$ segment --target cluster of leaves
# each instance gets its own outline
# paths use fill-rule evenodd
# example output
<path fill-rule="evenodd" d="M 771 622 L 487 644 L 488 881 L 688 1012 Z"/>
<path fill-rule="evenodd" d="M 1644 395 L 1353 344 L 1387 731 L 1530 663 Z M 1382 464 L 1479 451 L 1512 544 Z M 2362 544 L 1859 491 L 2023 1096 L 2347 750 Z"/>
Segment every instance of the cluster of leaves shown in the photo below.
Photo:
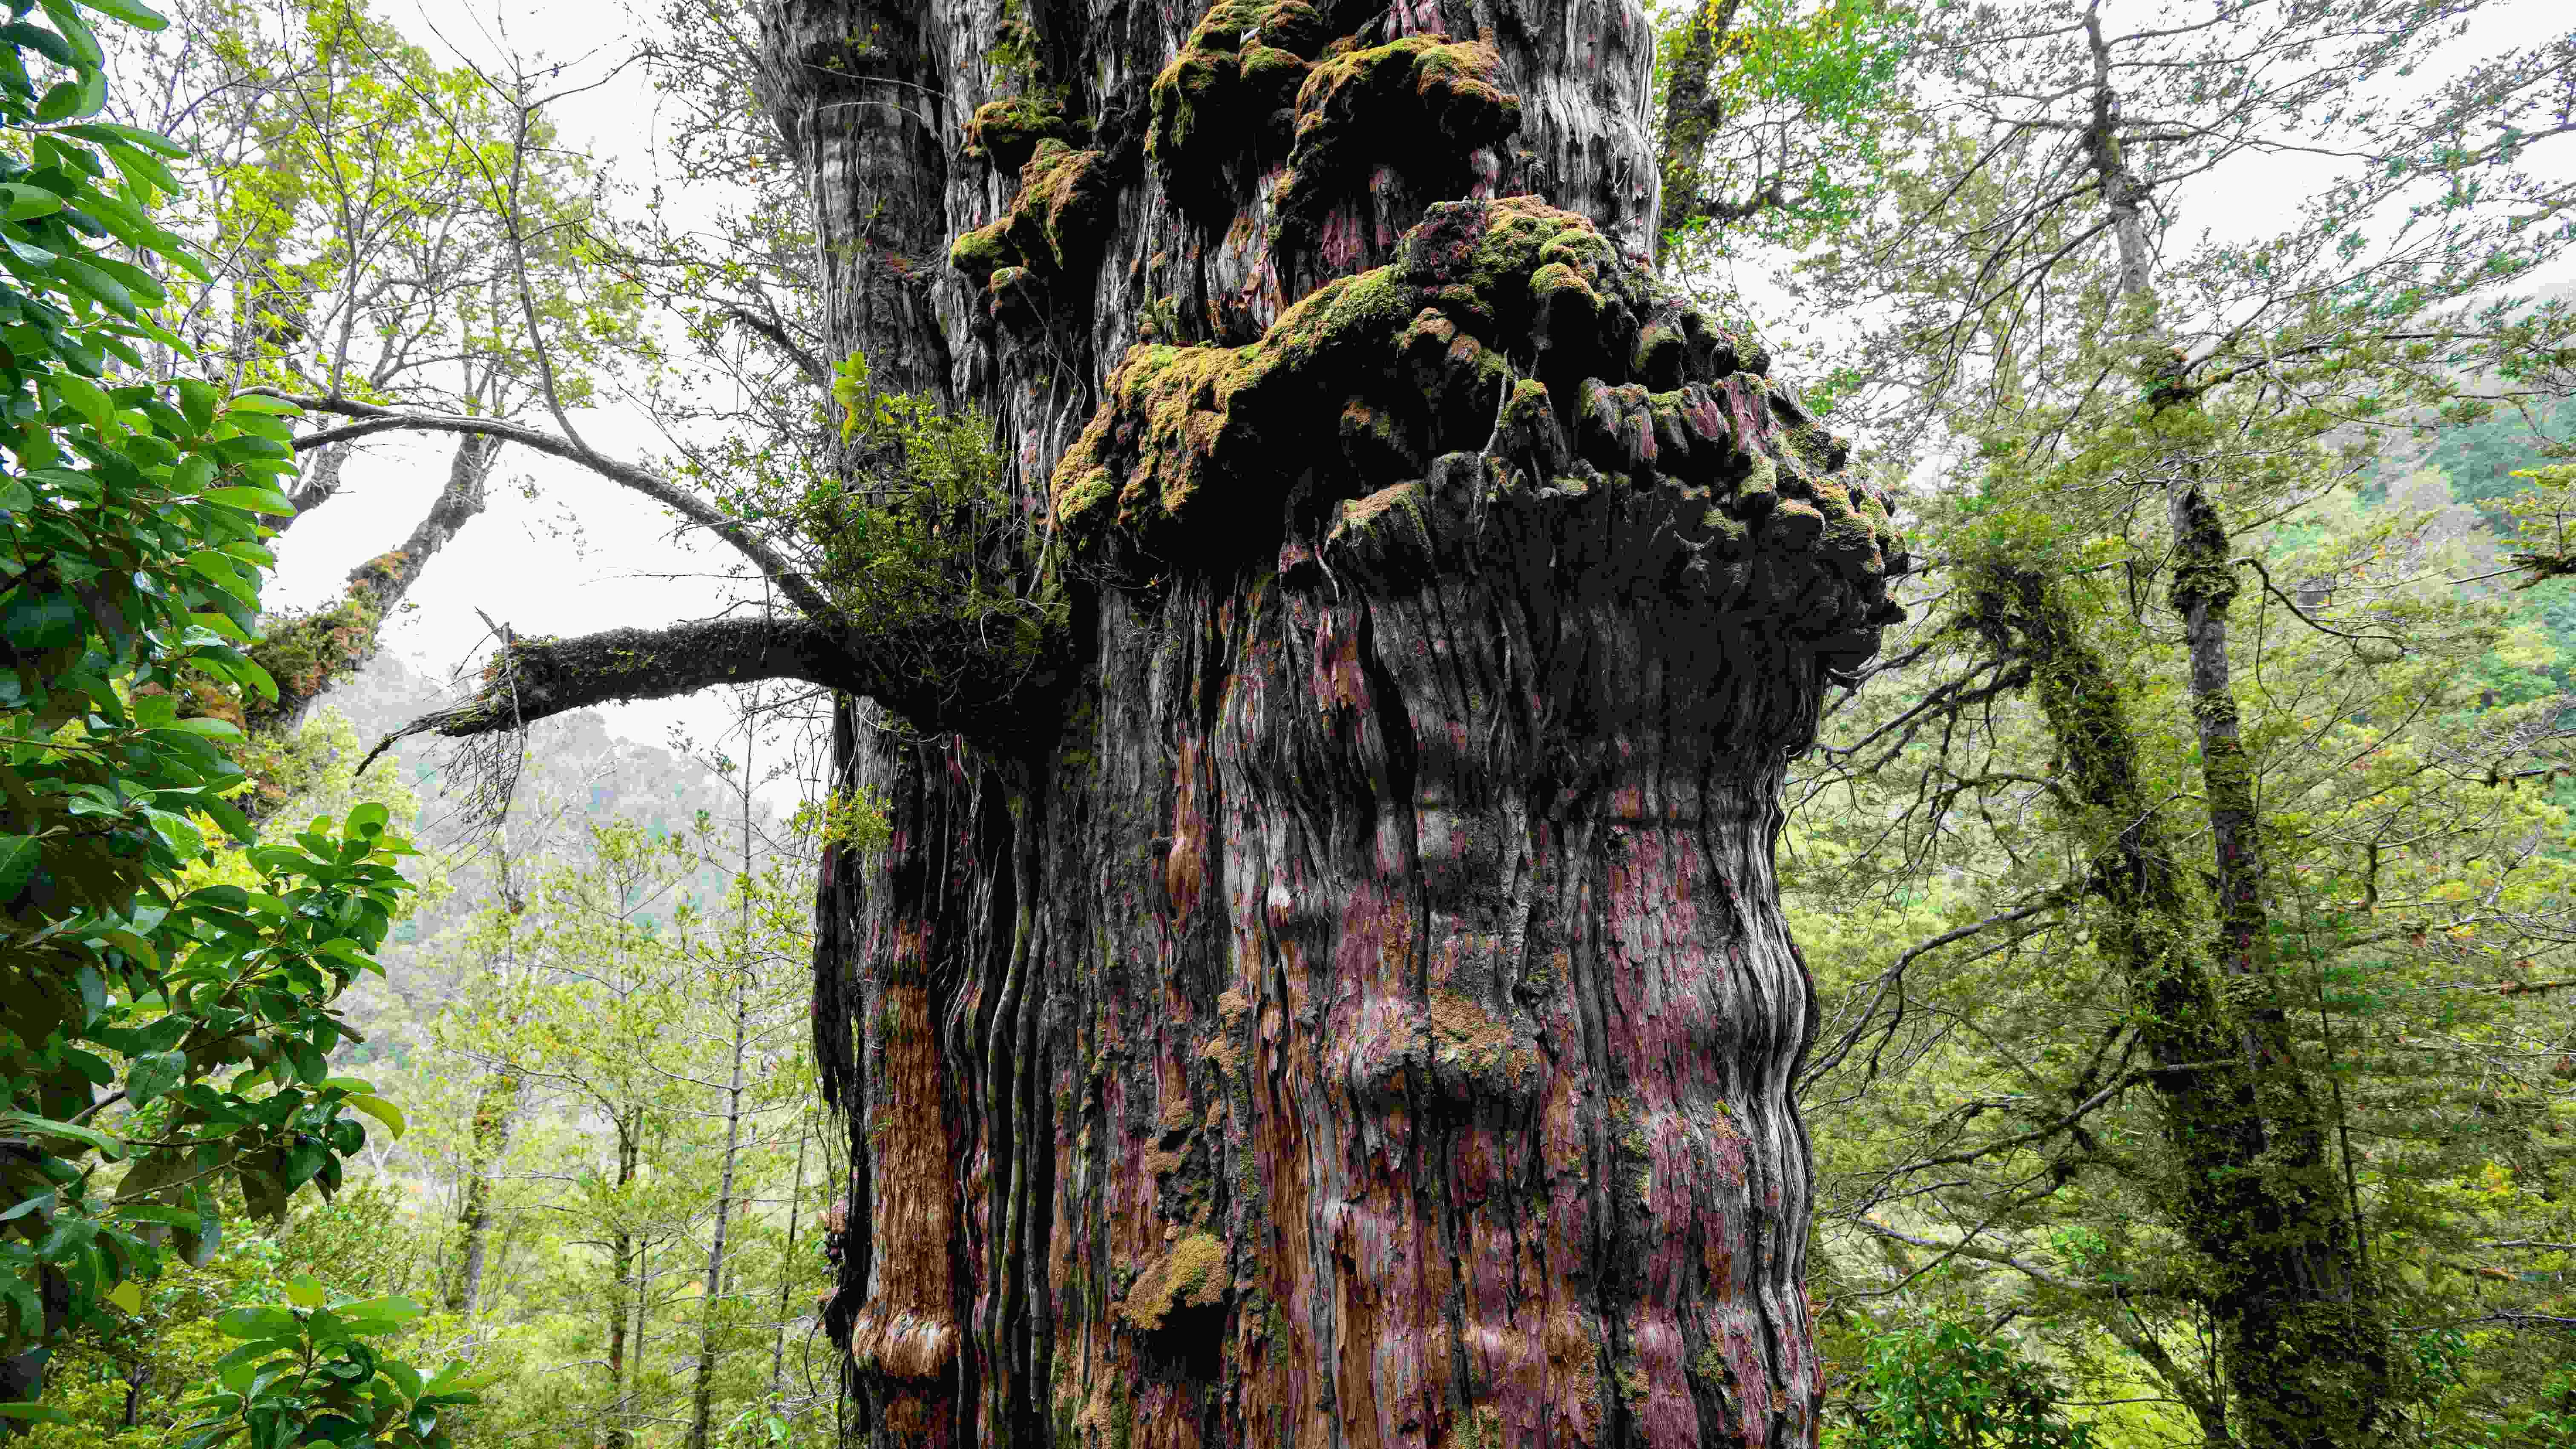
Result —
<path fill-rule="evenodd" d="M 66 1331 L 136 1311 L 170 1241 L 200 1259 L 220 1236 L 217 1185 L 235 1182 L 252 1208 L 273 1213 L 306 1181 L 332 1190 L 367 1134 L 359 1113 L 400 1122 L 362 1083 L 327 1076 L 328 1053 L 353 1034 L 328 1006 L 372 960 L 406 891 L 381 804 L 264 846 L 228 798 L 247 781 L 217 744 L 237 733 L 218 719 L 182 719 L 174 686 L 194 674 L 274 697 L 274 682 L 248 657 L 268 554 L 261 517 L 292 512 L 277 483 L 293 474 L 284 403 L 222 396 L 204 381 L 150 382 L 140 348 L 185 349 L 149 312 L 167 299 L 149 273 L 108 253 L 118 246 L 203 277 L 203 267 L 146 213 L 177 185 L 162 161 L 178 149 L 156 134 L 92 119 L 105 103 L 104 50 L 69 0 L 20 1 L 0 48 L 0 268 L 0 449 L 0 741 L 0 1217 L 0 1288 L 7 1352 L 39 1363 Z M 247 1386 L 268 1442 L 340 1442 L 261 1379 Z M 87 0 L 92 9 L 147 28 L 161 20 L 130 0 Z M 0 1409 L 16 1420 L 58 1417 L 60 1411 L 23 1403 Z"/>
<path fill-rule="evenodd" d="M 2091 1426 L 2068 1423 L 2058 1405 L 2064 1389 L 2008 1336 L 1985 1334 L 1949 1318 L 1935 1316 L 1922 1324 L 1873 1337 L 1855 1390 L 1856 1406 L 1849 1423 L 1830 1428 L 1823 1442 L 1835 1449 L 2086 1449 L 2099 1443 Z"/>
<path fill-rule="evenodd" d="M 849 476 L 872 480 L 862 487 L 827 478 L 812 481 L 794 507 L 799 531 L 818 550 L 814 579 L 850 616 L 897 633 L 915 631 L 970 640 L 971 652 L 1005 676 L 1034 664 L 1060 617 L 1061 601 L 1022 593 L 1009 583 L 1034 571 L 1043 585 L 1043 561 L 1031 518 L 1011 493 L 985 417 L 950 413 L 929 398 L 874 387 L 867 357 L 854 353 L 834 367 L 830 396 L 840 415 L 840 440 L 861 462 Z"/>
<path fill-rule="evenodd" d="M 217 1320 L 225 1335 L 246 1341 L 216 1362 L 216 1385 L 196 1405 L 211 1414 L 194 1425 L 182 1449 L 207 1449 L 243 1432 L 248 1449 L 278 1449 L 297 1444 L 380 1444 L 392 1449 L 442 1449 L 449 1439 L 439 1429 L 444 1408 L 480 1402 L 460 1364 L 454 1362 L 426 1381 L 409 1363 L 381 1355 L 367 1340 L 393 1335 L 422 1313 L 419 1304 L 397 1295 L 356 1301 L 331 1293 L 310 1275 L 297 1275 L 286 1283 L 290 1306 L 255 1306 L 231 1310 Z"/>
<path fill-rule="evenodd" d="M 1668 255 L 1706 257 L 1726 253 L 1733 230 L 1770 242 L 1796 246 L 1848 223 L 1869 209 L 1895 158 L 1888 142 L 1908 110 L 1903 68 L 1919 43 L 1917 8 L 1883 0 L 1686 0 L 1682 14 L 1665 16 L 1658 51 L 1658 91 L 1667 107 L 1697 112 L 1667 130 L 1690 154 L 1669 156 L 1666 164 L 1682 168 L 1662 245 Z"/>

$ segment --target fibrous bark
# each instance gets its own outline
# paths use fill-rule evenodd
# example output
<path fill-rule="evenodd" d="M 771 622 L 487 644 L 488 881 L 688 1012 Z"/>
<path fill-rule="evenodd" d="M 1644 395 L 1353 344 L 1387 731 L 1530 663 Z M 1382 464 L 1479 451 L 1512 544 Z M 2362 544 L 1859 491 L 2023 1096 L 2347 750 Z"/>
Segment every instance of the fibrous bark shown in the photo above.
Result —
<path fill-rule="evenodd" d="M 1809 984 L 1778 915 L 1770 866 L 1783 762 L 1806 743 L 1826 680 L 1874 649 L 1896 547 L 1880 502 L 1832 477 L 1841 459 L 1747 339 L 1672 305 L 1637 264 L 1654 231 L 1648 29 L 1634 5 L 1248 3 L 1178 14 L 1161 7 L 779 0 L 768 12 L 769 101 L 814 175 L 833 354 L 865 351 L 877 379 L 987 410 L 1074 568 L 1065 664 L 995 717 L 908 726 L 860 705 L 840 717 L 840 782 L 885 807 L 889 843 L 829 856 L 818 909 L 817 1046 L 854 1163 L 826 1326 L 850 1352 L 854 1438 L 889 1444 L 1803 1444 L 1814 1435 L 1817 1380 L 1801 1286 L 1809 1164 L 1786 1087 L 1810 1026 Z"/>

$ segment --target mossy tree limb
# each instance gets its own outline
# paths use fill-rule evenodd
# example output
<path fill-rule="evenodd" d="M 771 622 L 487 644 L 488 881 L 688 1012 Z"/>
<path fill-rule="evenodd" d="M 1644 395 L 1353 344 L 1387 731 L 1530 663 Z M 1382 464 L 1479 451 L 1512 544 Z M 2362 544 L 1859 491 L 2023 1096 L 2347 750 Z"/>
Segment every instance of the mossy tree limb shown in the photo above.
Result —
<path fill-rule="evenodd" d="M 682 623 L 655 629 L 619 628 L 566 639 L 514 638 L 486 666 L 475 694 L 464 703 L 423 716 L 395 736 L 430 733 L 459 738 L 512 729 L 566 712 L 613 702 L 673 697 L 724 685 L 788 679 L 878 700 L 927 732 L 956 731 L 1002 744 L 1014 739 L 1014 696 L 1029 680 L 934 673 L 903 654 L 903 641 L 874 638 L 843 622 L 767 616 Z"/>

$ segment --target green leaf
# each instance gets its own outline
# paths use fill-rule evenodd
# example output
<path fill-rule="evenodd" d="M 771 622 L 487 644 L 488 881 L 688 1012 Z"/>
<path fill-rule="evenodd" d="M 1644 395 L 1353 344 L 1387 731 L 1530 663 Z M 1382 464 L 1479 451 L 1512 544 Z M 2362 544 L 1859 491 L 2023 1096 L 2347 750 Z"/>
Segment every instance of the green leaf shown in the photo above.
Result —
<path fill-rule="evenodd" d="M 0 904 L 15 897 L 31 877 L 41 860 L 43 852 L 39 841 L 33 837 L 14 835 L 0 835 Z"/>
<path fill-rule="evenodd" d="M 140 1289 L 135 1282 L 128 1280 L 119 1284 L 105 1296 L 105 1301 L 117 1307 L 129 1315 L 140 1313 L 142 1305 Z"/>
<path fill-rule="evenodd" d="M 181 410 L 195 431 L 203 433 L 211 428 L 216 414 L 218 398 L 214 388 L 201 380 L 183 377 L 175 384 L 180 398 Z"/>
<path fill-rule="evenodd" d="M 159 31 L 168 25 L 167 19 L 136 0 L 79 0 L 82 5 L 145 31 Z"/>
<path fill-rule="evenodd" d="M 260 513 L 282 516 L 293 516 L 296 512 L 295 506 L 283 493 L 271 488 L 236 486 L 208 490 L 203 496 L 207 501 Z"/>
<path fill-rule="evenodd" d="M 381 834 L 386 827 L 390 813 L 388 807 L 381 802 L 367 801 L 354 806 L 347 817 L 346 829 L 352 834 L 371 837 Z"/>
<path fill-rule="evenodd" d="M 335 1311 L 345 1318 L 378 1322 L 396 1326 L 407 1324 L 421 1316 L 425 1308 L 415 1300 L 399 1295 L 343 1304 Z M 417 1395 L 418 1387 L 416 1376 L 413 1391 Z"/>
<path fill-rule="evenodd" d="M 227 1336 L 240 1339 L 260 1339 L 298 1336 L 299 1323 L 292 1311 L 272 1306 L 250 1306 L 230 1310 L 218 1316 L 216 1322 L 217 1329 Z"/>
<path fill-rule="evenodd" d="M 58 263 L 58 273 L 68 282 L 120 315 L 131 317 L 138 313 L 135 301 L 124 285 L 101 269 L 82 260 L 67 256 Z"/>
<path fill-rule="evenodd" d="M 165 810 L 147 808 L 146 814 L 157 831 L 182 860 L 192 860 L 203 853 L 204 843 L 201 832 L 184 816 Z"/>
<path fill-rule="evenodd" d="M 20 183 L 0 184 L 0 207 L 11 221 L 25 221 L 52 214 L 61 210 L 64 204 L 61 196 L 46 188 Z"/>
<path fill-rule="evenodd" d="M 40 1117 L 18 1111 L 0 1111 L 0 1126 L 8 1126 L 33 1135 L 63 1139 L 79 1143 L 113 1160 L 121 1160 L 124 1153 L 123 1145 L 111 1136 L 87 1127 Z"/>
<path fill-rule="evenodd" d="M 31 1403 L 0 1403 L 0 1417 L 21 1421 L 60 1424 L 71 1424 L 76 1421 L 69 1412 L 59 1408 Z"/>
<path fill-rule="evenodd" d="M 385 1126 L 397 1141 L 407 1129 L 402 1112 L 391 1102 L 378 1096 L 353 1096 L 348 1099 L 348 1106 L 376 1119 Z"/>
<path fill-rule="evenodd" d="M 185 1075 L 188 1063 L 184 1053 L 175 1050 L 138 1056 L 129 1067 L 127 1081 L 128 1098 L 138 1107 L 146 1104 L 173 1089 Z"/>
<path fill-rule="evenodd" d="M 289 417 L 302 417 L 305 410 L 297 404 L 278 398 L 256 393 L 235 394 L 229 401 L 228 408 L 235 412 L 246 412 Z"/>
<path fill-rule="evenodd" d="M 289 1299 L 295 1306 L 305 1308 L 320 1308 L 327 1300 L 327 1293 L 321 1283 L 308 1274 L 296 1274 L 285 1281 L 284 1288 Z"/>
<path fill-rule="evenodd" d="M 406 1399 L 416 1399 L 422 1395 L 423 1381 L 417 1369 L 400 1359 L 386 1359 L 380 1363 L 380 1370 L 395 1383 Z"/>
<path fill-rule="evenodd" d="M 42 7 L 48 17 L 71 45 L 81 64 L 94 67 L 104 64 L 104 53 L 94 33 L 71 0 L 41 0 Z"/>
<path fill-rule="evenodd" d="M 79 81 L 63 81 L 50 86 L 39 103 L 36 114 L 39 121 L 48 123 L 70 119 L 77 114 L 85 94 L 85 88 Z"/>

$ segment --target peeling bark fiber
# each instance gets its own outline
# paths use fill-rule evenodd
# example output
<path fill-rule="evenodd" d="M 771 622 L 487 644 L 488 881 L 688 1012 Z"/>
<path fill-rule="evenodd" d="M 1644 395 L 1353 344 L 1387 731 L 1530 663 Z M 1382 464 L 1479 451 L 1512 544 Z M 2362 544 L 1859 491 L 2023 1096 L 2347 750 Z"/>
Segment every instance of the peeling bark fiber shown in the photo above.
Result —
<path fill-rule="evenodd" d="M 1801 1285 L 1811 1168 L 1788 1085 L 1811 1028 L 1811 985 L 1777 910 L 1772 858 L 1785 760 L 1809 742 L 1823 687 L 1876 649 L 1897 535 L 1751 339 L 1676 304 L 1642 267 L 1654 230 L 1648 26 L 1628 1 L 1338 4 L 776 0 L 768 15 L 769 104 L 814 172 L 835 349 L 866 351 L 878 378 L 991 414 L 1074 579 L 1071 661 L 1022 750 L 917 733 L 862 703 L 842 712 L 838 767 L 888 811 L 890 841 L 825 861 L 814 1021 L 828 1093 L 848 1130 L 848 1207 L 826 1217 L 841 1276 L 825 1321 L 848 1355 L 850 1438 L 878 1445 L 1797 1446 L 1814 1441 L 1818 1376 Z"/>

